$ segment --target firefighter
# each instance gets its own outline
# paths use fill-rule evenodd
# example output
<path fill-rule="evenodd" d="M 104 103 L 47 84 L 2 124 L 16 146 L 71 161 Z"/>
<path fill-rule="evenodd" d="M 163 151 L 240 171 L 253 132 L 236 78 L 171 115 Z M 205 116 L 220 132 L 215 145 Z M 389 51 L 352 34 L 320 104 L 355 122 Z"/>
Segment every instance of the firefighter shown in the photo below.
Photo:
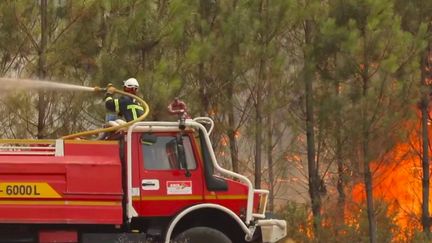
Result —
<path fill-rule="evenodd" d="M 105 98 L 105 105 L 108 110 L 116 113 L 120 117 L 122 116 L 128 122 L 136 119 L 145 113 L 143 107 L 138 104 L 135 99 L 125 95 L 118 98 L 113 98 L 115 88 L 111 86 L 107 90 Z M 124 86 L 123 90 L 131 94 L 136 95 L 139 87 L 138 81 L 134 78 L 130 78 L 124 81 Z"/>

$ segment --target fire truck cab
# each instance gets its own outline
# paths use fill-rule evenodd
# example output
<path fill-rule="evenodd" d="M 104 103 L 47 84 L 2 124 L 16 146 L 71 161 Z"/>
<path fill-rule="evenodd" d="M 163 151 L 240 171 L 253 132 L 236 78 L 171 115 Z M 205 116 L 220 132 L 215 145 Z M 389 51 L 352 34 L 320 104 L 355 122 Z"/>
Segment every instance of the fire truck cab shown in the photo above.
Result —
<path fill-rule="evenodd" d="M 257 227 L 261 228 L 262 242 L 275 242 L 286 235 L 286 225 L 284 220 L 265 219 L 265 213 L 268 191 L 254 189 L 250 180 L 244 176 L 222 168 L 217 162 L 209 137 L 213 127 L 213 122 L 210 118 L 200 117 L 193 119 L 186 119 L 183 131 L 179 122 L 141 122 L 133 125 L 129 128 L 127 141 L 132 141 L 127 150 L 127 161 L 137 160 L 141 163 L 132 163 L 132 171 L 139 171 L 139 173 L 132 172 L 132 180 L 130 184 L 132 207 L 129 207 L 128 218 L 137 215 L 151 217 L 168 217 L 171 221 L 165 232 L 165 242 L 185 231 L 190 232 L 196 227 L 206 227 L 210 231 L 215 230 L 227 236 L 233 242 L 241 242 L 245 240 L 252 240 Z M 138 183 L 133 183 L 134 173 L 138 178 Z"/>
<path fill-rule="evenodd" d="M 120 239 L 126 239 L 130 242 L 233 242 L 275 242 L 286 236 L 286 222 L 282 220 L 265 218 L 268 191 L 255 189 L 247 177 L 222 168 L 218 163 L 209 138 L 214 125 L 212 120 L 206 116 L 175 122 L 148 121 L 135 123 L 129 127 L 118 140 L 104 141 L 78 140 L 64 140 L 60 139 L 51 141 L 31 140 L 24 141 L 14 140 L 0 140 L 0 238 L 4 235 L 8 236 L 18 229 L 18 234 L 30 232 L 32 242 L 116 242 Z"/>

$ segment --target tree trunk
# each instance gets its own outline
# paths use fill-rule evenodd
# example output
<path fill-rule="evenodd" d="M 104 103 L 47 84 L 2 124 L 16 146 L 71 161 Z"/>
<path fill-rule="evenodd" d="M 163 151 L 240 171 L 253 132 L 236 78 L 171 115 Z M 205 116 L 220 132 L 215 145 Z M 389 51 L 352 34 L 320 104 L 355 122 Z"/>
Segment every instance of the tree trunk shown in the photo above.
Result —
<path fill-rule="evenodd" d="M 314 219 L 313 223 L 315 232 L 317 232 L 320 223 L 321 213 L 320 215 L 321 207 L 321 199 L 319 193 L 320 180 L 315 156 L 316 155 L 315 148 L 315 136 L 314 129 L 315 125 L 314 116 L 313 82 L 314 74 L 314 67 L 313 60 L 311 56 L 312 54 L 306 49 L 305 51 L 303 76 L 305 85 L 306 113 L 306 125 L 307 147 L 308 173 L 309 193 L 311 201 L 311 206 Z M 305 23 L 305 43 L 307 49 L 312 45 L 313 27 L 312 21 L 308 20 Z"/>
<path fill-rule="evenodd" d="M 426 71 L 432 67 L 428 60 L 432 55 L 431 46 L 429 45 L 427 49 L 424 53 L 421 60 L 421 80 L 424 91 L 421 98 L 420 105 L 421 113 L 422 135 L 422 169 L 423 173 L 422 182 L 422 215 L 421 219 L 423 228 L 423 232 L 426 233 L 427 237 L 430 237 L 430 230 L 431 224 L 430 220 L 429 203 L 430 173 L 429 150 L 429 137 L 428 124 L 429 118 L 430 88 L 426 86 L 426 79 L 431 78 L 432 72 Z"/>
<path fill-rule="evenodd" d="M 368 113 L 368 108 L 367 99 L 369 84 L 369 64 L 366 51 L 364 53 L 364 59 L 363 63 L 364 67 L 361 76 L 363 84 L 363 93 L 362 91 L 364 105 L 362 109 L 362 150 L 363 156 L 364 178 L 364 183 L 366 192 L 367 210 L 368 219 L 369 225 L 368 225 L 370 237 L 370 243 L 377 243 L 377 233 L 373 202 L 373 189 L 372 191 L 373 180 L 370 168 L 369 142 L 369 138 Z M 365 43 L 366 34 L 363 30 L 363 37 Z M 366 45 L 364 42 L 364 50 L 366 50 Z"/>
<path fill-rule="evenodd" d="M 272 116 L 271 112 L 268 112 L 267 121 L 268 125 L 267 126 L 267 155 L 268 165 L 269 187 L 269 211 L 272 212 L 274 211 L 274 185 L 275 187 L 273 168 L 273 152 L 272 154 L 273 148 L 273 133 Z M 269 90 L 270 98 L 272 93 L 271 89 L 271 85 L 269 82 Z"/>
<path fill-rule="evenodd" d="M 375 216 L 374 212 L 373 197 L 373 191 L 372 187 L 373 183 L 373 180 L 370 168 L 369 149 L 369 132 L 366 124 L 367 122 L 364 118 L 363 123 L 363 143 L 362 147 L 364 172 L 364 183 L 366 192 L 367 210 L 369 226 L 370 242 L 375 243 L 377 242 L 377 232 Z"/>
<path fill-rule="evenodd" d="M 234 172 L 239 172 L 238 152 L 238 148 L 236 138 L 236 129 L 234 111 L 233 98 L 234 92 L 233 87 L 233 83 L 232 81 L 228 81 L 228 126 L 229 124 L 228 132 L 230 151 L 231 156 L 232 168 Z"/>
<path fill-rule="evenodd" d="M 369 163 L 365 158 L 364 164 L 365 168 L 364 177 L 364 181 L 366 190 L 367 210 L 369 226 L 370 238 L 370 242 L 372 243 L 376 243 L 377 241 L 376 223 L 375 219 L 373 201 L 372 179 L 371 171 L 370 170 Z M 367 155 L 367 149 L 365 146 L 364 149 L 363 153 Z"/>
<path fill-rule="evenodd" d="M 238 146 L 236 138 L 237 128 L 235 121 L 234 97 L 235 93 L 234 84 L 235 86 L 234 73 L 234 65 L 235 67 L 234 59 L 234 55 L 237 55 L 239 51 L 239 43 L 234 37 L 234 40 L 231 40 L 228 56 L 227 76 L 226 80 L 227 84 L 228 107 L 228 132 L 230 151 L 232 168 L 234 172 L 239 172 L 239 163 Z M 237 1 L 232 1 L 232 12 L 235 12 L 237 7 Z"/>
<path fill-rule="evenodd" d="M 211 110 L 210 105 L 210 100 L 208 90 L 208 84 L 205 76 L 204 63 L 199 63 L 198 66 L 198 71 L 199 93 L 201 101 L 201 104 L 204 110 L 204 113 L 201 114 L 201 116 L 208 116 Z"/>
<path fill-rule="evenodd" d="M 343 224 L 345 217 L 345 203 L 346 197 L 344 189 L 345 187 L 345 173 L 343 157 L 342 153 L 343 149 L 342 135 L 340 130 L 342 126 L 340 110 L 338 109 L 336 113 L 335 122 L 336 126 L 335 129 L 336 133 L 335 136 L 336 142 L 335 155 L 337 163 L 338 178 L 337 183 L 338 198 L 337 203 L 340 214 L 338 216 L 337 222 Z M 335 86 L 335 91 L 338 97 L 340 94 L 340 86 L 339 81 Z"/>
<path fill-rule="evenodd" d="M 262 100 L 261 82 L 263 81 L 264 71 L 264 67 L 265 63 L 263 59 L 261 59 L 260 64 L 260 71 L 256 94 L 255 113 L 256 117 L 255 124 L 255 188 L 261 188 L 261 163 L 262 163 L 261 159 L 262 153 L 261 154 L 262 140 L 262 103 L 261 98 Z"/>
<path fill-rule="evenodd" d="M 261 188 L 261 179 L 262 157 L 262 125 L 263 127 L 262 120 L 262 90 L 266 81 L 266 61 L 264 55 L 265 51 L 260 54 L 259 68 L 258 79 L 256 85 L 255 108 L 255 164 L 255 188 Z M 268 20 L 266 18 L 266 13 L 268 4 L 267 0 L 261 0 L 260 5 L 259 13 L 261 24 Z M 266 30 L 262 29 L 260 33 L 259 43 L 265 50 L 267 47 Z"/>
<path fill-rule="evenodd" d="M 267 132 L 266 147 L 267 156 L 268 170 L 268 174 L 269 188 L 268 186 L 269 193 L 268 198 L 269 196 L 269 211 L 274 213 L 274 194 L 275 182 L 273 168 L 274 170 L 273 159 L 273 119 L 272 114 L 273 110 L 272 106 L 273 100 L 273 86 L 271 81 L 269 80 L 267 87 L 267 109 L 266 113 L 267 119 L 267 124 L 266 128 Z"/>
<path fill-rule="evenodd" d="M 422 99 L 421 104 L 422 141 L 422 169 L 423 173 L 422 182 L 422 220 L 423 232 L 429 236 L 430 232 L 430 223 L 429 200 L 429 192 L 430 182 L 429 184 L 430 177 L 429 166 L 430 168 L 429 157 L 429 139 L 428 135 L 429 133 L 428 129 L 428 125 L 429 115 L 428 108 L 429 98 L 427 93 Z"/>
<path fill-rule="evenodd" d="M 48 34 L 47 11 L 48 9 L 47 0 L 41 0 L 40 3 L 41 27 L 41 39 L 38 52 L 39 59 L 38 60 L 38 77 L 42 80 L 46 78 L 46 50 L 48 38 Z M 38 95 L 37 109 L 38 111 L 37 134 L 37 139 L 41 139 L 47 136 L 44 133 L 45 128 L 46 106 L 47 105 L 46 96 L 45 92 L 39 90 Z"/>
<path fill-rule="evenodd" d="M 200 94 L 201 104 L 204 109 L 204 113 L 201 113 L 202 116 L 208 116 L 211 111 L 210 88 L 209 89 L 210 84 L 206 74 L 205 65 L 204 61 L 201 61 L 198 65 L 198 72 L 199 94 Z M 210 5 L 211 3 L 207 0 L 199 0 L 199 18 L 197 21 L 197 30 L 199 34 L 200 42 L 203 43 L 205 42 L 205 37 L 207 34 L 201 25 L 201 21 L 207 21 L 210 13 Z"/>

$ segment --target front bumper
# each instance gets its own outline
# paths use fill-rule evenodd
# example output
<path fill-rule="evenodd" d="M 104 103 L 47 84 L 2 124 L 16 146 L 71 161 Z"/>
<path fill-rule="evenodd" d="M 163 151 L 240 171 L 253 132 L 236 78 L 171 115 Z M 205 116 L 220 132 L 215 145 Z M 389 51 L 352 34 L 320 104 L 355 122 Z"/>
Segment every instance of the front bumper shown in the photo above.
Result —
<path fill-rule="evenodd" d="M 262 241 L 264 243 L 271 243 L 276 242 L 281 239 L 285 237 L 287 234 L 287 227 L 286 222 L 285 220 L 269 219 L 263 219 L 257 221 L 257 225 L 261 227 Z"/>

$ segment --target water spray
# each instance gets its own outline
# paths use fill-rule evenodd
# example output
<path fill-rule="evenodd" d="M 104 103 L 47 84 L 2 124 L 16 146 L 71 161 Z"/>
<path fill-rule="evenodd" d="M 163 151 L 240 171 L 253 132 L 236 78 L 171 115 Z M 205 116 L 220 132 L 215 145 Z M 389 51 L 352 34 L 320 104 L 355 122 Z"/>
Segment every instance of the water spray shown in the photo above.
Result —
<path fill-rule="evenodd" d="M 79 91 L 102 92 L 106 92 L 108 88 L 113 87 L 111 83 L 105 88 L 97 87 L 90 87 L 65 83 L 42 80 L 21 79 L 9 78 L 0 78 L 0 89 L 5 90 L 35 89 L 38 90 L 70 90 Z M 112 132 L 129 126 L 136 122 L 141 121 L 148 115 L 149 111 L 149 106 L 144 100 L 137 96 L 114 88 L 112 88 L 114 93 L 115 93 L 131 97 L 136 100 L 141 104 L 144 109 L 144 114 L 136 119 L 119 126 L 105 128 L 82 132 L 69 135 L 62 137 L 62 139 L 69 139 L 86 136 L 93 135 L 104 132 Z"/>
<path fill-rule="evenodd" d="M 84 86 L 64 83 L 60 82 L 56 82 L 43 80 L 21 79 L 9 78 L 0 78 L 0 89 L 7 90 L 33 89 L 38 90 L 64 90 L 87 91 L 94 91 L 95 88 Z"/>

